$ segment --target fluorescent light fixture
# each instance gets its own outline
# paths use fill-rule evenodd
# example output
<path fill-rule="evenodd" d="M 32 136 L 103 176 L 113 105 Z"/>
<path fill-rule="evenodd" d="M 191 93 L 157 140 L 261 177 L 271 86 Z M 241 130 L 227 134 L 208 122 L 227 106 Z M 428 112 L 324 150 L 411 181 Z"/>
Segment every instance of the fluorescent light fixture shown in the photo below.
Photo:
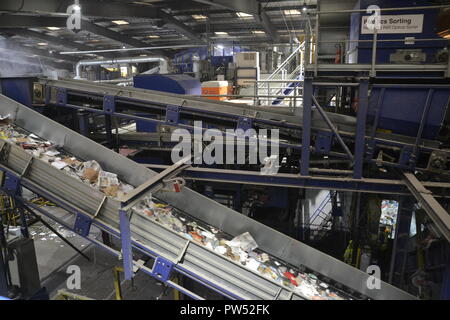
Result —
<path fill-rule="evenodd" d="M 117 25 L 127 25 L 130 23 L 124 20 L 114 20 L 111 22 Z"/>
<path fill-rule="evenodd" d="M 150 35 L 146 38 L 155 39 L 157 39 L 161 37 L 158 35 Z"/>
<path fill-rule="evenodd" d="M 292 9 L 288 10 L 284 10 L 284 14 L 287 15 L 301 15 L 301 11 L 300 11 L 296 9 Z"/>
<path fill-rule="evenodd" d="M 196 20 L 204 20 L 208 18 L 204 15 L 196 14 L 195 14 L 191 16 Z"/>
<path fill-rule="evenodd" d="M 219 35 L 220 36 L 222 35 L 225 36 L 229 34 L 226 32 L 215 32 L 215 35 Z"/>
<path fill-rule="evenodd" d="M 47 27 L 47 29 L 53 31 L 60 30 L 60 28 L 58 27 Z"/>
<path fill-rule="evenodd" d="M 40 42 L 38 43 L 37 44 L 37 45 L 42 46 L 46 46 L 49 44 L 45 42 Z"/>
<path fill-rule="evenodd" d="M 255 30 L 251 32 L 254 34 L 265 34 L 265 32 L 260 30 Z"/>
<path fill-rule="evenodd" d="M 248 18 L 253 17 L 253 15 L 242 12 L 238 12 L 236 13 L 238 17 L 243 18 Z"/>

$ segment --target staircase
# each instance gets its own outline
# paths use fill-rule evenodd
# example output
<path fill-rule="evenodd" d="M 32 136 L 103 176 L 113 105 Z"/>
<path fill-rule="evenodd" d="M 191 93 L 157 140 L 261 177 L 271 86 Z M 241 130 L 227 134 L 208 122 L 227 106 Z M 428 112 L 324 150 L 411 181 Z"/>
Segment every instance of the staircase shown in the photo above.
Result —
<path fill-rule="evenodd" d="M 266 78 L 266 80 L 274 80 L 278 79 L 285 80 L 286 82 L 276 84 L 276 87 L 280 87 L 279 84 L 281 84 L 282 89 L 276 88 L 274 89 L 270 88 L 270 83 L 266 82 L 263 82 L 258 85 L 259 89 L 259 92 L 265 92 L 261 95 L 265 95 L 266 91 L 268 96 L 279 96 L 273 100 L 271 104 L 274 105 L 278 105 L 283 102 L 285 98 L 291 95 L 295 90 L 295 89 L 301 85 L 301 82 L 289 82 L 289 80 L 303 80 L 303 65 L 299 64 L 295 69 L 295 70 L 288 75 L 286 75 L 287 71 L 286 68 L 296 57 L 299 52 L 303 51 L 305 47 L 305 43 L 303 42 L 285 59 L 275 71 Z M 269 97 L 269 102 L 271 99 Z"/>

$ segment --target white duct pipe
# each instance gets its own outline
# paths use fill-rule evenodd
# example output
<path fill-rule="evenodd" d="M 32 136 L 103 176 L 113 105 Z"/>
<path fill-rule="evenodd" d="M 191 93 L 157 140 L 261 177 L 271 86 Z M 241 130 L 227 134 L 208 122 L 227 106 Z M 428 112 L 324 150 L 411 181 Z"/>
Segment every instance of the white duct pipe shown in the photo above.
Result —
<path fill-rule="evenodd" d="M 127 58 L 110 59 L 94 60 L 85 60 L 79 61 L 76 65 L 76 74 L 75 79 L 81 79 L 81 71 L 84 66 L 91 66 L 107 64 L 117 64 L 134 63 L 138 64 L 142 63 L 155 62 L 160 62 L 160 73 L 167 73 L 169 61 L 167 57 L 158 55 L 158 56 L 139 57 Z"/>

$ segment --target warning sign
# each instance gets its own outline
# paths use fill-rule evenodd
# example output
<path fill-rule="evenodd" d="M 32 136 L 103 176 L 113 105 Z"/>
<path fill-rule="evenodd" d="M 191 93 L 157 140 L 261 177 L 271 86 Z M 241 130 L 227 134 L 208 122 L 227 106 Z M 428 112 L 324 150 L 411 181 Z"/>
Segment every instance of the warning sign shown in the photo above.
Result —
<path fill-rule="evenodd" d="M 424 16 L 422 13 L 417 15 L 382 15 L 379 17 L 380 21 L 380 27 L 377 31 L 378 34 L 420 33 L 422 33 L 423 29 L 423 24 Z M 362 27 L 361 34 L 374 34 L 373 26 L 371 29 L 367 24 L 368 20 L 370 21 L 370 16 L 362 16 Z M 373 24 L 374 16 L 371 19 Z"/>

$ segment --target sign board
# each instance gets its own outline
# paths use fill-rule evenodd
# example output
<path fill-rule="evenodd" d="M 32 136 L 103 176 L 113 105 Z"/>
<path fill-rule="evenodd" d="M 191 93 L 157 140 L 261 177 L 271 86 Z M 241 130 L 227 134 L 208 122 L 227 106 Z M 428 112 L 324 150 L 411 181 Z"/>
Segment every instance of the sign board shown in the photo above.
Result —
<path fill-rule="evenodd" d="M 422 33 L 423 29 L 424 14 L 418 14 L 416 15 L 380 15 L 380 25 L 381 29 L 377 30 L 377 34 L 391 34 Z M 361 34 L 373 34 L 375 30 L 371 30 L 367 25 L 367 22 L 370 16 L 363 16 L 361 25 L 362 27 Z"/>

